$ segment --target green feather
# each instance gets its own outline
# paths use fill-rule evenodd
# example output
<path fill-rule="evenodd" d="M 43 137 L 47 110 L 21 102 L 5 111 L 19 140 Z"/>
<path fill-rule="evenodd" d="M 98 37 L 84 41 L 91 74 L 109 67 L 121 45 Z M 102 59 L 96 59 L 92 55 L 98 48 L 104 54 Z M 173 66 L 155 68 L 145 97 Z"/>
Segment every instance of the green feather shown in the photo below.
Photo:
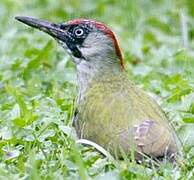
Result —
<path fill-rule="evenodd" d="M 98 78 L 94 78 L 87 89 L 84 97 L 78 107 L 78 120 L 76 123 L 76 127 L 79 137 L 93 141 L 111 152 L 112 154 L 120 156 L 120 147 L 126 154 L 130 154 L 134 149 L 136 153 L 136 159 L 141 158 L 141 153 L 156 157 L 175 154 L 177 153 L 177 138 L 173 129 L 170 125 L 165 115 L 157 103 L 144 92 L 128 80 L 127 76 L 124 72 L 117 74 L 106 74 Z"/>

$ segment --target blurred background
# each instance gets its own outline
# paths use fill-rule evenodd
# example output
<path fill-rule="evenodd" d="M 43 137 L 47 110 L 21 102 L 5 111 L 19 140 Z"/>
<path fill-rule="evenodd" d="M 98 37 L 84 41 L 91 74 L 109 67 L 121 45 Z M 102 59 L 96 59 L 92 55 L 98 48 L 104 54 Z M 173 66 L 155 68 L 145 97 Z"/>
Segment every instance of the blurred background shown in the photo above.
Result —
<path fill-rule="evenodd" d="M 114 0 L 99 0 L 95 1 L 87 0 L 35 0 L 31 1 L 23 0 L 0 0 L 0 139 L 0 175 L 11 178 L 26 177 L 55 177 L 66 176 L 70 177 L 85 176 L 82 172 L 87 171 L 88 176 L 95 176 L 105 172 L 104 168 L 107 166 L 108 162 L 101 159 L 100 166 L 95 164 L 100 159 L 100 155 L 90 151 L 83 161 L 79 151 L 72 145 L 76 135 L 70 133 L 72 129 L 70 120 L 76 95 L 76 79 L 75 68 L 68 55 L 53 39 L 41 32 L 28 27 L 16 21 L 14 17 L 19 15 L 28 16 L 49 20 L 56 23 L 64 22 L 76 18 L 86 18 L 95 19 L 108 25 L 116 34 L 123 52 L 126 69 L 131 79 L 137 84 L 153 95 L 167 114 L 183 142 L 184 148 L 187 155 L 188 166 L 192 169 L 194 162 L 194 138 L 193 134 L 194 128 L 194 16 L 194 1 L 190 0 L 139 0 L 135 1 L 125 0 L 120 1 Z M 179 177 L 187 176 L 189 172 L 180 170 Z M 169 170 L 166 175 L 172 176 L 177 172 Z"/>

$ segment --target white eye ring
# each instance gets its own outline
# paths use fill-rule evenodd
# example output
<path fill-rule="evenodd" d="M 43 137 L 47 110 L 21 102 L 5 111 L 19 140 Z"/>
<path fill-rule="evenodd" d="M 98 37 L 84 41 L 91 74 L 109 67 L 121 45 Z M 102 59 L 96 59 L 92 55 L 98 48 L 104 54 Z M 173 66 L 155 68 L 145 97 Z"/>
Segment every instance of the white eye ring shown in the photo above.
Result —
<path fill-rule="evenodd" d="M 84 32 L 83 29 L 79 28 L 74 31 L 75 35 L 79 37 L 80 36 L 82 36 Z"/>

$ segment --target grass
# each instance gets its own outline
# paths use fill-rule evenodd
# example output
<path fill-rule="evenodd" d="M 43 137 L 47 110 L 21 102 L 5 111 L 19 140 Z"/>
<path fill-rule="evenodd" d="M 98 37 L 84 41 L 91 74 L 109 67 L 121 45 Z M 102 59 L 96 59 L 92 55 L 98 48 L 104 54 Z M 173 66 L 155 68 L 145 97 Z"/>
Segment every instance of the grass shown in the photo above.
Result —
<path fill-rule="evenodd" d="M 129 1 L 103 0 L 93 1 L 85 0 L 81 1 L 73 0 L 58 1 L 48 0 L 21 1 L 11 0 L 1 0 L 0 7 L 0 84 L 0 179 L 120 179 L 194 179 L 194 138 L 193 134 L 194 128 L 194 45 L 194 3 L 190 0 L 162 0 L 152 1 L 147 0 Z M 139 165 L 128 159 L 120 162 L 102 157 L 98 152 L 91 148 L 82 146 L 75 143 L 76 139 L 75 133 L 71 125 L 71 119 L 76 93 L 76 81 L 75 68 L 69 56 L 51 39 L 46 35 L 18 23 L 13 18 L 17 15 L 27 15 L 50 20 L 54 22 L 61 22 L 80 17 L 93 18 L 105 22 L 117 35 L 124 54 L 125 64 L 130 78 L 142 88 L 155 95 L 174 126 L 183 143 L 185 155 L 184 162 L 179 162 L 174 167 L 170 164 L 164 164 L 158 169 L 146 167 L 143 163 Z"/>

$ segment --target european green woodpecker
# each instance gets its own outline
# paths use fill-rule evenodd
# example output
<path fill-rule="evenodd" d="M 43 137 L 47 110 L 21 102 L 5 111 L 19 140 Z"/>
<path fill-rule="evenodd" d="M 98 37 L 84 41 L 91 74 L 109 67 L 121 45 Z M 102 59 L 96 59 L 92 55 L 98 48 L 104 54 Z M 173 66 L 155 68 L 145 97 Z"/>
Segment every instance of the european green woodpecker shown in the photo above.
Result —
<path fill-rule="evenodd" d="M 29 17 L 16 17 L 16 19 L 28 25 L 43 31 L 49 34 L 67 50 L 71 55 L 76 67 L 78 83 L 78 96 L 75 116 L 73 121 L 79 138 L 83 138 L 94 142 L 103 147 L 114 155 L 120 156 L 123 152 L 128 155 L 133 151 L 136 160 L 141 160 L 144 154 L 155 158 L 161 157 L 174 158 L 178 152 L 177 139 L 175 132 L 164 113 L 157 103 L 142 90 L 132 83 L 128 78 L 124 68 L 124 64 L 122 54 L 115 36 L 113 32 L 104 24 L 94 20 L 78 19 L 72 20 L 66 23 L 57 24 Z"/>

